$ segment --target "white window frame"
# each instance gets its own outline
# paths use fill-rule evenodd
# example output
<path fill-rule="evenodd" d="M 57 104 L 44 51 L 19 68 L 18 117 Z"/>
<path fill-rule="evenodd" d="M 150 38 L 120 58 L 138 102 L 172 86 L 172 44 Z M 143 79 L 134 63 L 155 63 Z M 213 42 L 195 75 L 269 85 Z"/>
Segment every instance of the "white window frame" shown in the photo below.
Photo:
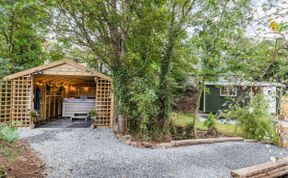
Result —
<path fill-rule="evenodd" d="M 220 96 L 227 97 L 236 97 L 237 95 L 237 86 L 220 86 Z M 228 90 L 228 93 L 224 94 L 223 91 L 224 87 L 227 92 Z"/>

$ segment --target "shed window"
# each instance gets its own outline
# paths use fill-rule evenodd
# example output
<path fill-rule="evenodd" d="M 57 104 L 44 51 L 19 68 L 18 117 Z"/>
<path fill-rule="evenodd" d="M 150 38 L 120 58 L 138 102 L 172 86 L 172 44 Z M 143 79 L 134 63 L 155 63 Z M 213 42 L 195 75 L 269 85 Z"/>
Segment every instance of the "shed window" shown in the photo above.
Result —
<path fill-rule="evenodd" d="M 237 96 L 237 87 L 235 86 L 221 86 L 220 89 L 220 96 Z"/>

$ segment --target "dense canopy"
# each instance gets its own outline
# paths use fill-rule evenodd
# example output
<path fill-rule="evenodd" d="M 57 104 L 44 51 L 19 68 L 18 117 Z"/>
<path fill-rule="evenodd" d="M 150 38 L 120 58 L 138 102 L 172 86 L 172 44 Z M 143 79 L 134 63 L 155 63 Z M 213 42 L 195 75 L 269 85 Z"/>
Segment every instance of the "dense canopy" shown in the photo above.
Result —
<path fill-rule="evenodd" d="M 282 82 L 287 72 L 287 42 L 286 38 L 288 26 L 280 13 L 270 14 L 259 19 L 256 13 L 259 9 L 269 12 L 267 8 L 280 8 L 277 3 L 263 2 L 262 6 L 251 0 L 210 0 L 206 1 L 198 0 L 116 0 L 112 1 L 108 0 L 17 0 L 17 1 L 0 1 L 0 77 L 41 64 L 46 60 L 58 60 L 65 57 L 75 59 L 88 63 L 90 67 L 106 73 L 112 76 L 116 103 L 115 118 L 124 118 L 125 131 L 146 139 L 165 139 L 169 137 L 170 127 L 170 115 L 175 98 L 180 97 L 187 88 L 193 88 L 193 92 L 196 96 L 196 104 L 195 117 L 199 107 L 200 97 L 204 89 L 204 81 L 216 80 L 221 76 L 236 76 L 249 80 Z M 269 38 L 258 37 L 257 33 L 268 34 Z M 251 28 L 258 24 L 259 28 L 251 32 Z"/>

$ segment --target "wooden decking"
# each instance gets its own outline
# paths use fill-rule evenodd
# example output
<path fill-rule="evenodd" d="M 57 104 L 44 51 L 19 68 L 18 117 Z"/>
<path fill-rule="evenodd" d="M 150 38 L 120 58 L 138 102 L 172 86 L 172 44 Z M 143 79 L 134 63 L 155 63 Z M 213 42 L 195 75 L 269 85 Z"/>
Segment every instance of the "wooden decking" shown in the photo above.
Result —
<path fill-rule="evenodd" d="M 40 126 L 39 128 L 89 128 L 91 125 L 91 121 L 87 120 L 89 121 L 81 120 L 74 120 L 71 122 L 69 118 L 61 118 L 63 119 L 54 120 L 56 121 L 49 122 L 45 124 Z"/>

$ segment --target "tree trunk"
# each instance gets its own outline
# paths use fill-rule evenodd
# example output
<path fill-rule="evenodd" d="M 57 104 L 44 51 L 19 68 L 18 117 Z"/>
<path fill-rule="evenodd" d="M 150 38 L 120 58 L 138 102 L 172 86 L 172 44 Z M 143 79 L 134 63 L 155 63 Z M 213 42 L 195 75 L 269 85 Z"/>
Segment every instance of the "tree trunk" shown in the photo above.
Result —
<path fill-rule="evenodd" d="M 176 5 L 174 2 L 172 9 L 172 15 L 171 20 L 169 25 L 168 38 L 168 43 L 167 43 L 165 52 L 161 62 L 160 75 L 159 80 L 160 78 L 158 98 L 159 104 L 159 110 L 160 108 L 159 115 L 158 115 L 160 123 L 159 123 L 163 130 L 162 131 L 166 130 L 168 127 L 168 123 L 170 115 L 171 107 L 171 97 L 169 85 L 169 77 L 171 65 L 171 61 L 175 44 L 175 43 L 177 36 L 175 32 L 175 11 Z"/>
<path fill-rule="evenodd" d="M 196 95 L 196 100 L 194 113 L 192 113 L 193 121 L 193 132 L 194 138 L 197 138 L 197 130 L 195 126 L 196 126 L 197 115 L 199 111 L 200 106 L 201 98 L 203 91 L 204 86 L 202 85 L 204 84 L 200 83 L 199 84 Z"/>
<path fill-rule="evenodd" d="M 160 119 L 167 120 L 169 119 L 169 116 L 171 105 L 169 86 L 169 76 L 171 64 L 171 57 L 173 52 L 174 42 L 175 44 L 174 39 L 170 39 L 168 44 L 167 47 L 165 54 L 161 63 L 160 83 L 159 88 L 159 101 L 160 111 L 159 115 Z"/>

